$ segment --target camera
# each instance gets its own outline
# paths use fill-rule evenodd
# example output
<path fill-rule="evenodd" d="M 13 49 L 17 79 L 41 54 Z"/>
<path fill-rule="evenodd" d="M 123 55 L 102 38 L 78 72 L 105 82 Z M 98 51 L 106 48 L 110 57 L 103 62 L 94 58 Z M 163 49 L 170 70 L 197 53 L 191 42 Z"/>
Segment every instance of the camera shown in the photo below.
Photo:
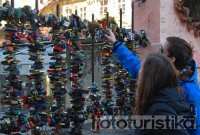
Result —
<path fill-rule="evenodd" d="M 102 30 L 101 33 L 101 35 L 102 39 L 105 35 L 109 35 L 109 31 L 107 30 Z"/>

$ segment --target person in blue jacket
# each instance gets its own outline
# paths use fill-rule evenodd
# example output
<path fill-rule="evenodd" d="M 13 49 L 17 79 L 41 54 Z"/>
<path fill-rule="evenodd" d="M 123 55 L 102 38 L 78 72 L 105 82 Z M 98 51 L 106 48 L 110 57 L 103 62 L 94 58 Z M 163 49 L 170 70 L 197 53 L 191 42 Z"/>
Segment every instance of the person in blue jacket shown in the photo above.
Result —
<path fill-rule="evenodd" d="M 191 131 L 193 135 L 200 135 L 200 90 L 198 81 L 197 76 L 198 75 L 195 61 L 193 59 L 193 52 L 192 48 L 189 43 L 188 44 L 185 40 L 178 37 L 169 37 L 167 38 L 166 39 L 166 43 L 160 46 L 160 52 L 164 54 L 166 56 L 173 62 L 176 68 L 176 69 L 179 73 L 179 84 L 182 88 L 183 89 L 186 100 L 190 105 L 191 107 L 191 112 L 193 112 L 196 117 L 196 128 L 198 129 Z M 114 34 L 110 29 L 108 33 L 105 37 L 110 42 L 114 43 L 113 48 L 113 53 L 118 60 L 129 73 L 131 76 L 137 79 L 138 78 L 138 74 L 141 66 L 141 60 L 140 60 L 122 43 L 116 40 L 116 38 Z"/>

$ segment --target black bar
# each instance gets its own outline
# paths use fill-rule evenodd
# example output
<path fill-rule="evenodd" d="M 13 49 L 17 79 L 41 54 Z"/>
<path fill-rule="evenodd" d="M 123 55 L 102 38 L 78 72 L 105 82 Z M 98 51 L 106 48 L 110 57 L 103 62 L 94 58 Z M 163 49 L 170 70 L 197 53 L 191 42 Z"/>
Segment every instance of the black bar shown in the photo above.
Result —
<path fill-rule="evenodd" d="M 75 15 L 78 15 L 78 13 L 76 9 L 75 11 Z"/>
<path fill-rule="evenodd" d="M 56 13 L 57 17 L 60 17 L 60 6 L 61 5 L 57 4 L 56 9 Z"/>
<path fill-rule="evenodd" d="M 81 47 L 91 46 L 92 44 L 90 43 L 92 42 L 88 43 L 81 44 Z M 105 45 L 105 42 L 99 43 L 94 42 L 96 43 L 93 45 L 97 46 L 101 46 Z M 0 46 L 0 48 L 1 48 L 1 47 Z"/>
<path fill-rule="evenodd" d="M 37 0 L 35 0 L 35 9 L 39 10 L 39 1 Z"/>
<path fill-rule="evenodd" d="M 132 0 L 132 32 L 134 32 L 134 2 Z"/>
<path fill-rule="evenodd" d="M 92 56 L 91 54 L 92 60 L 92 83 L 94 83 L 94 35 L 92 35 Z"/>
<path fill-rule="evenodd" d="M 14 7 L 14 0 L 11 0 L 11 7 L 15 8 Z"/>
<path fill-rule="evenodd" d="M 92 14 L 92 21 L 94 21 L 94 14 Z"/>
<path fill-rule="evenodd" d="M 95 38 L 93 34 L 92 37 L 92 56 L 91 54 L 92 59 L 91 57 L 92 63 L 91 62 L 92 66 L 91 64 L 92 67 L 92 85 L 94 82 L 94 38 Z M 92 21 L 94 21 L 94 14 L 92 14 Z"/>
<path fill-rule="evenodd" d="M 109 28 L 109 15 L 108 11 L 106 16 L 107 20 L 106 18 L 107 23 L 107 27 Z"/>
<path fill-rule="evenodd" d="M 122 8 L 120 8 L 120 30 L 122 27 Z"/>

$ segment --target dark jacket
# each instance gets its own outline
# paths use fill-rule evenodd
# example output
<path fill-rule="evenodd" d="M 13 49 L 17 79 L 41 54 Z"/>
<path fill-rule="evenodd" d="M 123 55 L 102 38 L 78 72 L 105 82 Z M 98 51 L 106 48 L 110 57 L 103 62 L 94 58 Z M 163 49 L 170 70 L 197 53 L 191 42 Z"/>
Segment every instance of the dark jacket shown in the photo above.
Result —
<path fill-rule="evenodd" d="M 144 115 L 162 115 L 166 116 L 167 115 L 172 116 L 172 115 L 176 116 L 179 115 L 183 115 L 187 116 L 190 115 L 190 108 L 186 101 L 185 100 L 184 96 L 181 94 L 179 94 L 175 88 L 166 88 L 164 89 L 159 91 L 156 97 L 149 103 L 149 107 L 145 110 Z M 153 130 L 149 129 L 150 130 L 139 129 L 141 130 L 136 130 L 136 135 L 189 135 L 189 132 L 185 129 L 173 129 L 175 130 L 163 129 L 164 130 L 158 129 Z"/>
<path fill-rule="evenodd" d="M 197 70 L 196 64 L 194 60 L 192 61 L 191 61 L 190 65 L 194 70 L 194 72 L 192 76 L 191 76 L 186 80 L 179 80 L 179 84 L 184 88 L 184 92 L 185 98 L 188 103 L 194 107 L 196 118 L 196 127 L 198 128 L 192 131 L 191 132 L 192 135 L 200 135 L 200 90 L 198 81 L 197 76 L 198 75 Z M 141 62 L 132 52 L 127 49 L 125 45 L 120 42 L 115 42 L 115 44 L 113 48 L 113 52 L 116 57 L 123 66 L 129 73 L 131 76 L 136 78 L 137 79 L 141 64 Z"/>

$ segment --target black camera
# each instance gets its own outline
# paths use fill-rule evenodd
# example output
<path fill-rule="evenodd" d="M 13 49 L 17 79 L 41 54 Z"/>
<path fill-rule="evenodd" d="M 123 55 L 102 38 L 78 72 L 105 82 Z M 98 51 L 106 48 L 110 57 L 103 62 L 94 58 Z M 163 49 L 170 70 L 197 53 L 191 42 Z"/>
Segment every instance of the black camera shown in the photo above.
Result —
<path fill-rule="evenodd" d="M 109 31 L 107 30 L 102 30 L 101 33 L 101 35 L 102 39 L 105 35 L 109 35 Z"/>

